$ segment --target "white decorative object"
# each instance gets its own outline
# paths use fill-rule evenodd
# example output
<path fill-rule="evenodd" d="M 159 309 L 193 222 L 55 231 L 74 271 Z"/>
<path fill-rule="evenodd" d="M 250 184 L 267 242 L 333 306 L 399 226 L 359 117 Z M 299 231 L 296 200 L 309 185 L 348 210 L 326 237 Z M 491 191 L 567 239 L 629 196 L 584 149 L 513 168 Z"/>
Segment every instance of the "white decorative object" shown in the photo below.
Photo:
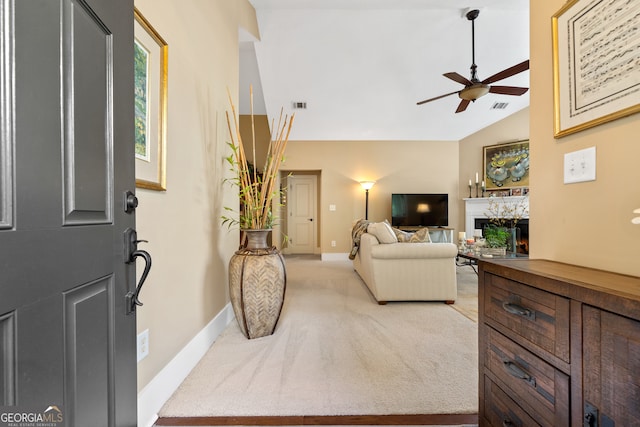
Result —
<path fill-rule="evenodd" d="M 465 198 L 465 231 L 468 236 L 475 236 L 475 219 L 488 219 L 487 214 L 490 202 L 497 203 L 516 203 L 521 201 L 528 213 L 529 209 L 529 200 L 528 196 L 508 196 L 510 197 L 494 198 Z M 527 220 L 529 218 L 528 214 L 522 217 Z"/>

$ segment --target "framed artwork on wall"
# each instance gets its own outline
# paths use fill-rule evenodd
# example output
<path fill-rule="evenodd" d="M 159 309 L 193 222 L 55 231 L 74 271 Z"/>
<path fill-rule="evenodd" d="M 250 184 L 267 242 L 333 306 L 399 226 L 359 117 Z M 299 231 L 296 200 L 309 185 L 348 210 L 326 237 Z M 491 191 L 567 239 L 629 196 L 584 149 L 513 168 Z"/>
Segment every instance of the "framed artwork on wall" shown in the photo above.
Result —
<path fill-rule="evenodd" d="M 166 143 L 167 107 L 168 45 L 158 33 L 136 8 L 134 12 L 134 90 L 135 112 L 135 155 L 136 187 L 160 191 L 166 191 Z"/>
<path fill-rule="evenodd" d="M 624 0 L 569 0 L 552 18 L 554 93 L 554 136 L 558 138 L 620 118 L 640 111 L 640 25 L 640 2 Z"/>
<path fill-rule="evenodd" d="M 508 190 L 512 188 L 529 187 L 529 140 L 522 141 L 512 142 L 488 146 L 483 147 L 483 166 L 486 188 L 487 191 L 498 190 Z"/>

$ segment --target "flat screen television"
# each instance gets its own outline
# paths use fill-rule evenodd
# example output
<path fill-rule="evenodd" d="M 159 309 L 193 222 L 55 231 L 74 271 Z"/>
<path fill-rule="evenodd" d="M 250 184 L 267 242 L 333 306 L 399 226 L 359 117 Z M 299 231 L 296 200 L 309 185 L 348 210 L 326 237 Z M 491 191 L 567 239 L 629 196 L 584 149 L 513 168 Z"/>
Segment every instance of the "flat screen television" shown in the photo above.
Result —
<path fill-rule="evenodd" d="M 429 227 L 448 226 L 448 194 L 394 194 L 392 196 L 392 226 L 397 227 L 418 227 L 416 226 Z"/>

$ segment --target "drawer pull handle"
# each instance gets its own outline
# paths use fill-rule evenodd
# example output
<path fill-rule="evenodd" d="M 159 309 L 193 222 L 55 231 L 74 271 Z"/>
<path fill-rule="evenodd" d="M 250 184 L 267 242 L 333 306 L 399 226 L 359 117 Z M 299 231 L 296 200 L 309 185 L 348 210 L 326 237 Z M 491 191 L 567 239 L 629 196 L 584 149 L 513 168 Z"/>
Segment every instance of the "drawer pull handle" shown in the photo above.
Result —
<path fill-rule="evenodd" d="M 517 304 L 508 302 L 503 302 L 502 305 L 503 309 L 509 313 L 527 318 L 535 321 L 535 312 L 521 306 Z"/>
<path fill-rule="evenodd" d="M 532 386 L 535 387 L 536 383 L 535 379 L 519 366 L 519 365 L 512 361 L 503 361 L 504 364 L 507 370 L 511 375 L 515 377 L 523 380 L 527 382 Z"/>
<path fill-rule="evenodd" d="M 502 426 L 505 427 L 510 427 L 515 425 L 511 420 L 507 419 L 505 419 L 504 421 L 503 419 Z"/>

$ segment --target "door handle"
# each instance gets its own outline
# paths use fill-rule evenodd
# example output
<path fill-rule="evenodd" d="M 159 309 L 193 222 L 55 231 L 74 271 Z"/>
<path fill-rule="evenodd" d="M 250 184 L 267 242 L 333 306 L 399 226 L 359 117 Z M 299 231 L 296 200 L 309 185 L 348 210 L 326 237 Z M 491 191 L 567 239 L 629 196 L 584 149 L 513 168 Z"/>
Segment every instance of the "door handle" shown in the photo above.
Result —
<path fill-rule="evenodd" d="M 133 314 L 136 310 L 136 306 L 142 306 L 143 304 L 139 299 L 140 292 L 152 266 L 152 260 L 150 255 L 147 251 L 138 249 L 137 246 L 139 242 L 148 242 L 145 240 L 138 240 L 136 231 L 128 227 L 124 232 L 125 246 L 124 252 L 125 256 L 125 263 L 128 264 L 134 263 L 139 257 L 144 259 L 145 263 L 144 269 L 139 282 L 134 291 L 129 291 L 126 295 L 126 300 L 127 314 Z"/>

